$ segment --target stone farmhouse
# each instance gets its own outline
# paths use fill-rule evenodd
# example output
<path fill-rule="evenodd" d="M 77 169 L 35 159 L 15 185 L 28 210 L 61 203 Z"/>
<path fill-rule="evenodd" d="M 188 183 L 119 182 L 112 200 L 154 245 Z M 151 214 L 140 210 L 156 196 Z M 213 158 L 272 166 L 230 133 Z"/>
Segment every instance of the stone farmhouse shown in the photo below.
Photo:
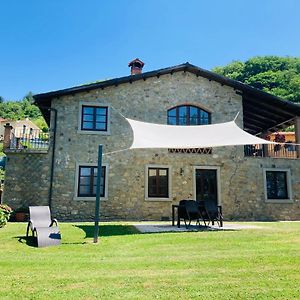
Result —
<path fill-rule="evenodd" d="M 226 78 L 188 63 L 148 72 L 142 72 L 144 62 L 136 59 L 129 63 L 131 75 L 123 77 L 36 95 L 35 102 L 42 112 L 51 129 L 49 148 L 29 147 L 17 147 L 12 142 L 14 129 L 7 125 L 5 129 L 4 146 L 8 158 L 4 196 L 4 201 L 14 208 L 29 205 L 50 205 L 53 215 L 61 220 L 88 221 L 94 218 L 98 144 L 102 144 L 104 149 L 101 188 L 101 219 L 142 220 L 167 220 L 171 218 L 171 207 L 182 199 L 208 199 L 222 205 L 224 219 L 230 220 L 300 220 L 300 150 L 297 146 L 289 147 L 282 145 L 254 145 L 208 148 L 182 149 L 144 149 L 116 151 L 129 148 L 132 142 L 133 134 L 130 126 L 121 114 L 129 118 L 152 123 L 179 125 L 201 125 L 232 121 L 239 111 L 236 123 L 247 132 L 262 137 L 294 125 L 296 142 L 300 143 L 300 106 L 251 87 L 240 82 Z"/>
<path fill-rule="evenodd" d="M 4 135 L 4 127 L 6 123 L 11 123 L 9 124 L 13 127 L 16 134 L 17 135 L 25 135 L 23 134 L 34 136 L 35 133 L 39 131 L 40 131 L 39 127 L 37 126 L 31 121 L 27 118 L 22 120 L 16 120 L 16 121 L 0 118 L 0 139 L 2 142 Z"/>

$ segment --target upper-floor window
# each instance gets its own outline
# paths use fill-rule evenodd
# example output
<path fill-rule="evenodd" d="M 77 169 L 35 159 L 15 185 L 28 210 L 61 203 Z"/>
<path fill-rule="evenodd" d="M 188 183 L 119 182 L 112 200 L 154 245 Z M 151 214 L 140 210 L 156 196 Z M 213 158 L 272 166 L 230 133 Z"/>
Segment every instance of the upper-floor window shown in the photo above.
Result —
<path fill-rule="evenodd" d="M 211 120 L 210 113 L 195 106 L 189 105 L 181 105 L 168 110 L 168 124 L 173 125 L 206 125 L 211 123 Z"/>
<path fill-rule="evenodd" d="M 97 106 L 93 106 L 83 105 L 82 108 L 81 130 L 96 131 L 107 131 L 108 115 L 108 107 Z"/>
<path fill-rule="evenodd" d="M 206 125 L 211 123 L 211 117 L 210 113 L 198 107 L 190 105 L 181 105 L 168 110 L 168 124 L 171 125 Z M 186 153 L 209 154 L 213 153 L 211 148 L 199 148 L 179 149 L 173 148 L 175 149 L 168 149 L 169 153 Z"/>

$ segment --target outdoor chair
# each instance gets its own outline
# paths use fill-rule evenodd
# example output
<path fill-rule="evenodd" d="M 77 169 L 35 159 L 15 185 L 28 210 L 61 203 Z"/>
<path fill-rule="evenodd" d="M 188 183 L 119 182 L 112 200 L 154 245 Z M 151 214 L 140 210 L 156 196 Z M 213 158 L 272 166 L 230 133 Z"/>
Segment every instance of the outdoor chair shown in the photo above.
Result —
<path fill-rule="evenodd" d="M 26 237 L 28 237 L 30 229 L 33 237 L 36 236 L 37 240 L 38 247 L 43 247 L 55 245 L 60 245 L 61 238 L 57 220 L 55 219 L 51 219 L 51 216 L 49 206 L 30 206 L 29 209 L 30 215 L 30 219 L 28 223 L 26 233 Z"/>
<path fill-rule="evenodd" d="M 179 220 L 183 218 L 185 225 L 187 229 L 188 227 L 194 219 L 196 221 L 196 225 L 199 224 L 200 226 L 200 219 L 202 219 L 202 216 L 198 206 L 198 204 L 196 201 L 192 200 L 181 200 L 179 203 L 178 216 Z M 188 220 L 188 224 L 187 226 L 187 222 Z"/>
<path fill-rule="evenodd" d="M 205 220 L 206 220 L 210 223 L 211 222 L 213 226 L 214 224 L 215 220 L 216 221 L 219 227 L 223 227 L 223 221 L 222 210 L 222 206 L 220 206 L 216 205 L 213 201 L 209 200 L 205 200 L 204 203 L 205 212 L 203 213 L 202 213 Z"/>

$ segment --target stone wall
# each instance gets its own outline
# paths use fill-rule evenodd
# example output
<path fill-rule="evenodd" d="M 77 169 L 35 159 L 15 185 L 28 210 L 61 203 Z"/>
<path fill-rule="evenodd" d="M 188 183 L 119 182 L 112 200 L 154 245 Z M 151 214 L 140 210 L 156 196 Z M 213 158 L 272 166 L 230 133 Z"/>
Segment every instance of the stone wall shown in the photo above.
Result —
<path fill-rule="evenodd" d="M 240 219 L 244 220 L 263 219 L 300 219 L 299 210 L 300 193 L 299 172 L 299 160 L 293 160 L 262 158 L 244 158 L 243 147 L 222 147 L 213 149 L 212 154 L 170 154 L 167 149 L 131 150 L 103 155 L 103 162 L 108 164 L 109 173 L 108 184 L 108 199 L 101 201 L 101 219 L 140 220 L 158 220 L 171 217 L 171 205 L 184 198 L 195 199 L 194 171 L 196 166 L 211 166 L 220 168 L 220 202 L 226 219 Z M 93 163 L 97 165 L 97 151 L 99 143 L 103 145 L 104 153 L 128 148 L 132 141 L 132 132 L 129 125 L 119 112 L 129 118 L 156 123 L 167 124 L 167 110 L 177 105 L 188 104 L 199 106 L 211 113 L 213 123 L 231 121 L 240 112 L 237 122 L 242 127 L 243 121 L 242 98 L 231 88 L 187 72 L 179 72 L 134 82 L 76 94 L 53 99 L 52 106 L 58 110 L 53 192 L 53 213 L 58 219 L 84 221 L 93 219 L 95 202 L 91 201 L 76 200 L 75 183 L 77 164 Z M 262 167 L 275 167 L 287 168 L 291 169 L 294 202 L 290 204 L 265 203 Z M 78 129 L 80 108 L 80 102 L 106 104 L 110 106 L 110 135 L 80 133 Z M 150 164 L 171 166 L 171 198 L 167 201 L 145 201 L 145 166 Z M 22 155 L 16 155 L 16 161 L 8 161 L 9 174 L 7 178 L 8 186 L 12 187 L 12 181 L 19 182 L 23 177 L 15 174 L 22 165 Z M 15 189 L 5 193 L 7 199 L 22 199 L 22 193 Z M 41 178 L 50 173 L 45 165 Z M 39 185 L 45 187 L 46 179 Z M 29 194 L 32 188 L 26 184 Z M 50 154 L 47 158 L 50 168 Z M 41 170 L 43 162 L 37 170 Z"/>
<path fill-rule="evenodd" d="M 6 152 L 7 158 L 5 177 L 5 184 L 3 198 L 3 203 L 8 203 L 14 210 L 24 206 L 35 205 L 48 205 L 50 181 L 50 153 L 46 152 L 44 153 L 10 152 Z"/>

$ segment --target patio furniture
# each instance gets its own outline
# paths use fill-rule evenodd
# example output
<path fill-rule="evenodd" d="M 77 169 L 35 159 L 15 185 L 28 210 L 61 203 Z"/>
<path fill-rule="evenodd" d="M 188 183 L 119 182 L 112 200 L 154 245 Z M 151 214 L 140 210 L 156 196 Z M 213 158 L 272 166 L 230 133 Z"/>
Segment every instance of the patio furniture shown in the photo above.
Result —
<path fill-rule="evenodd" d="M 215 221 L 216 221 L 219 227 L 223 227 L 223 221 L 222 210 L 222 206 L 216 204 L 214 201 L 210 200 L 206 200 L 199 203 L 199 209 L 202 215 L 203 219 L 204 220 L 209 222 L 208 225 L 211 223 L 213 226 Z"/>
<path fill-rule="evenodd" d="M 196 221 L 196 225 L 199 224 L 200 226 L 200 220 L 203 219 L 197 202 L 193 200 L 182 200 L 179 202 L 178 213 L 178 227 L 180 227 L 180 219 L 183 219 L 186 227 L 187 229 L 188 227 L 194 219 Z M 187 226 L 187 222 L 188 220 L 188 224 Z"/>
<path fill-rule="evenodd" d="M 31 230 L 33 238 L 36 235 L 38 247 L 45 247 L 49 246 L 58 245 L 61 243 L 61 237 L 57 221 L 56 219 L 51 219 L 51 216 L 49 206 L 30 206 L 29 209 L 30 215 L 30 219 L 27 226 L 26 236 L 27 238 L 29 234 L 29 230 Z"/>

